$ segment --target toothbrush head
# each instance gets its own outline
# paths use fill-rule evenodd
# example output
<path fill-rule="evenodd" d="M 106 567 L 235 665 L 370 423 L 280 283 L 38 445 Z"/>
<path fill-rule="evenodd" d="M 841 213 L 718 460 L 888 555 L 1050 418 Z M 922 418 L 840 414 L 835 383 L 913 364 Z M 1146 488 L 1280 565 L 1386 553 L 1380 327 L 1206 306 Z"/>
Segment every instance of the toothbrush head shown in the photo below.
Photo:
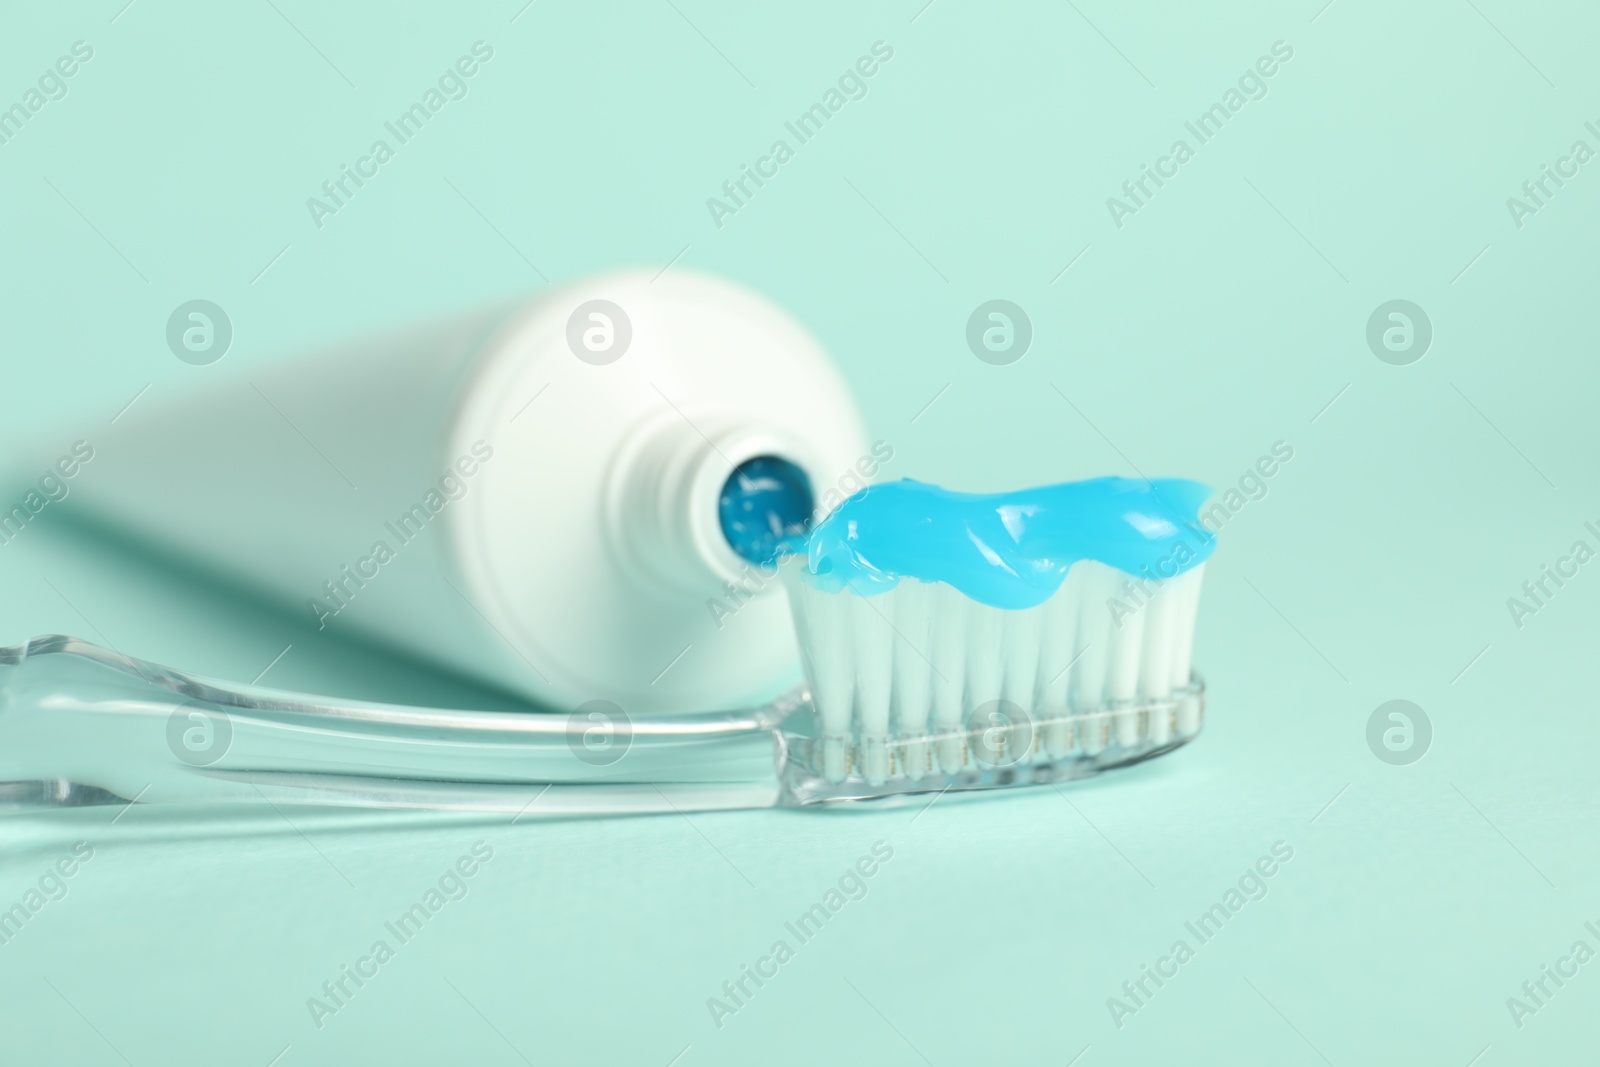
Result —
<path fill-rule="evenodd" d="M 784 788 L 799 803 L 1060 781 L 1093 775 L 1174 750 L 1197 736 L 1203 715 L 1204 686 L 1190 664 L 1200 585 L 1214 539 L 1197 521 L 1207 490 L 1193 482 L 1101 479 L 997 496 L 957 495 L 912 481 L 873 486 L 845 502 L 809 538 L 806 555 L 789 556 L 781 566 L 810 689 L 810 704 L 782 724 L 788 748 Z"/>

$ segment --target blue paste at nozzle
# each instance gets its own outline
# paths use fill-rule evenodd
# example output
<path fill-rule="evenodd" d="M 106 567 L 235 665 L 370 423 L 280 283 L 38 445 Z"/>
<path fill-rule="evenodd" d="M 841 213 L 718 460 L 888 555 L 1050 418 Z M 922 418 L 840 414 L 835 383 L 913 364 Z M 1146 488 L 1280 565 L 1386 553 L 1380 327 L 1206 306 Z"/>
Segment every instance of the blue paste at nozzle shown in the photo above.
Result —
<path fill-rule="evenodd" d="M 737 555 L 749 562 L 764 565 L 771 563 L 782 553 L 796 551 L 809 527 L 815 505 L 810 479 L 802 468 L 779 456 L 757 456 L 739 465 L 725 483 L 719 498 L 719 519 L 724 536 Z"/>
<path fill-rule="evenodd" d="M 1057 591 L 1073 563 L 1092 559 L 1136 576 L 1170 578 L 1206 560 L 1214 549 L 1214 536 L 1199 522 L 1199 509 L 1213 493 L 1205 484 L 1183 479 L 1140 480 L 1106 477 L 1000 494 L 957 493 L 908 479 L 871 486 L 850 497 L 816 528 L 805 543 L 810 581 L 823 588 L 869 595 L 890 591 L 902 578 L 946 582 L 973 600 L 1004 609 L 1023 609 L 1041 604 Z"/>

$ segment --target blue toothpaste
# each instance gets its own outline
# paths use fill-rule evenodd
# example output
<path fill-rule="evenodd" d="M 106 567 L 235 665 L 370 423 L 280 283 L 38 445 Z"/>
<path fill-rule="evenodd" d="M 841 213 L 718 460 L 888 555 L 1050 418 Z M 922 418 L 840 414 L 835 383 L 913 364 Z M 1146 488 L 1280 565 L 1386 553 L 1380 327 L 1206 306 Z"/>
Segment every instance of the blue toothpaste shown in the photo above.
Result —
<path fill-rule="evenodd" d="M 850 497 L 806 538 L 792 538 L 790 546 L 807 554 L 807 578 L 819 588 L 871 596 L 892 590 L 902 578 L 945 582 L 975 601 L 1003 609 L 1024 609 L 1042 604 L 1058 590 L 1072 564 L 1091 559 L 1134 575 L 1169 579 L 1205 561 L 1214 549 L 1214 537 L 1199 522 L 1199 509 L 1213 493 L 1207 485 L 1184 479 L 1141 480 L 1105 477 L 999 494 L 962 494 L 908 479 L 871 486 Z"/>

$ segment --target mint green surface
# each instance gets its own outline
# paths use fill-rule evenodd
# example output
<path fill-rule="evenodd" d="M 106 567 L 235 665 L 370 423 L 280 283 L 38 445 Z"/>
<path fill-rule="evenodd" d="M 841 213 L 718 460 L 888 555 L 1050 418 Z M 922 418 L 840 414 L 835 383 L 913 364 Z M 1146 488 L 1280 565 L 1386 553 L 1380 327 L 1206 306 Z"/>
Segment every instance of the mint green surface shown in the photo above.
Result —
<path fill-rule="evenodd" d="M 1594 10 L 1577 4 L 1332 2 L 1129 9 L 1105 2 L 749 5 L 694 1 L 408 4 L 97 2 L 12 7 L 0 15 L 0 105 L 8 106 L 79 39 L 95 54 L 1 149 L 4 432 L 40 470 L 149 387 L 147 399 L 206 379 L 166 348 L 167 315 L 191 298 L 221 304 L 235 329 L 229 362 L 264 365 L 301 347 L 623 265 L 675 263 L 737 278 L 791 309 L 836 354 L 893 459 L 882 471 L 980 492 L 1106 474 L 1176 475 L 1236 487 L 1279 440 L 1295 452 L 1225 523 L 1202 603 L 1196 659 L 1212 698 L 1203 735 L 1179 754 L 1084 786 L 844 813 L 744 813 L 569 823 L 264 819 L 250 838 L 228 823 L 185 828 L 141 807 L 0 824 L 0 908 L 21 899 L 79 839 L 95 853 L 0 952 L 0 1059 L 23 1064 L 726 1064 L 1561 1063 L 1591 1058 L 1600 963 L 1589 961 L 1518 1027 L 1506 1002 L 1600 927 L 1594 652 L 1600 564 L 1587 563 L 1519 628 L 1506 602 L 1600 526 L 1594 441 L 1594 269 L 1600 181 L 1590 160 L 1518 225 L 1505 201 L 1600 128 Z M 0 637 L 65 631 L 196 672 L 249 681 L 288 646 L 263 683 L 380 698 L 487 703 L 499 698 L 331 636 L 74 525 L 69 497 L 0 548 Z M 495 57 L 320 230 L 304 204 L 481 38 Z M 319 1030 L 305 1004 L 481 838 L 494 859 Z M 894 57 L 720 229 L 705 204 L 881 39 Z M 706 1006 L 880 840 L 894 857 L 720 1029 Z M 1280 840 L 1294 856 L 1119 1029 L 1106 1003 L 1176 941 Z M 1368 716 L 1391 699 L 1414 700 L 1432 721 L 1432 745 L 1418 763 L 1390 766 L 1368 749 Z M 1397 298 L 1425 308 L 1434 334 L 1421 362 L 1392 366 L 1367 346 L 1368 316 Z M 967 319 L 994 298 L 1026 309 L 1032 345 L 1009 365 L 975 357 Z M 1205 145 L 1185 130 L 1280 40 L 1294 53 Z M 1118 229 L 1105 202 L 1182 137 L 1194 152 Z"/>

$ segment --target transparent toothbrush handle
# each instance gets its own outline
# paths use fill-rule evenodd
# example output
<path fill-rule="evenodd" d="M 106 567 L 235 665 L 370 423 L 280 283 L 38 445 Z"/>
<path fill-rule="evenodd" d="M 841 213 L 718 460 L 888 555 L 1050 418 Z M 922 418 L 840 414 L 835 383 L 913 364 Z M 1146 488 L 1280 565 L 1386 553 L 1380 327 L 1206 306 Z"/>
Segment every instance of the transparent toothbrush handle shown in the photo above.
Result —
<path fill-rule="evenodd" d="M 545 712 L 489 712 L 410 707 L 318 697 L 204 679 L 122 655 L 76 638 L 51 635 L 0 649 L 0 811 L 18 812 L 87 804 L 294 805 L 482 812 L 534 816 L 757 808 L 778 804 L 784 744 L 776 724 L 805 700 L 798 690 L 769 706 L 740 711 L 613 720 Z"/>
<path fill-rule="evenodd" d="M 282 806 L 508 813 L 514 818 L 829 805 L 858 801 L 907 802 L 919 794 L 1039 785 L 1095 776 L 1172 752 L 1199 734 L 1206 690 L 1198 674 L 1164 697 L 1114 705 L 1088 704 L 1005 725 L 1004 729 L 965 723 L 944 734 L 896 738 L 826 731 L 803 686 L 765 706 L 737 711 L 612 719 L 542 712 L 495 712 L 424 708 L 328 698 L 208 680 L 128 657 L 72 637 L 46 636 L 0 650 L 0 812 L 24 812 L 91 804 L 187 805 L 189 809 Z M 957 756 L 956 766 L 933 766 L 927 753 L 940 744 Z M 1134 724 L 1126 738 L 1110 728 L 1114 720 Z M 1045 738 L 1076 738 L 1058 751 Z"/>

